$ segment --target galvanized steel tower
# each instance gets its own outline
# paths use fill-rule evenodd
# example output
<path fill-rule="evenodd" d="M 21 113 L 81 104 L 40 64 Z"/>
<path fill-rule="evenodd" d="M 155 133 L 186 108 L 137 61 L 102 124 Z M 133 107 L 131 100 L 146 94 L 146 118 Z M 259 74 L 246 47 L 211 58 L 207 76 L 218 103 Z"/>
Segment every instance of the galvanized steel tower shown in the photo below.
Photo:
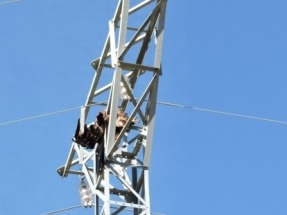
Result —
<path fill-rule="evenodd" d="M 92 62 L 95 73 L 85 104 L 82 108 L 80 119 L 80 130 L 84 131 L 84 125 L 93 122 L 99 110 L 105 109 L 109 117 L 109 121 L 106 125 L 101 143 L 97 143 L 94 149 L 87 149 L 73 141 L 66 163 L 58 169 L 58 173 L 64 177 L 73 174 L 81 176 L 81 180 L 85 179 L 91 193 L 96 215 L 121 214 L 128 210 L 134 214 L 145 215 L 151 215 L 150 202 L 149 173 L 156 108 L 157 95 L 159 79 L 162 73 L 161 64 L 166 4 L 166 0 L 119 0 L 114 16 L 109 22 L 109 30 L 101 56 Z M 120 107 L 129 115 L 128 120 L 119 134 L 115 136 L 117 114 Z M 132 122 L 135 117 L 139 118 L 136 124 Z"/>

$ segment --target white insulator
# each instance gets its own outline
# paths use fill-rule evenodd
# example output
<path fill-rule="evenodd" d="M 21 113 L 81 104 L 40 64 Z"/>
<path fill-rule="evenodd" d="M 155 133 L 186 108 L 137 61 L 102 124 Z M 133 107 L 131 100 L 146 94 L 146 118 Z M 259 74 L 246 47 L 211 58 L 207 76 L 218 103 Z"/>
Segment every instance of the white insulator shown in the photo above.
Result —
<path fill-rule="evenodd" d="M 82 205 L 86 207 L 92 205 L 92 198 L 91 194 L 90 189 L 86 183 L 82 181 L 80 185 L 79 194 L 80 192 L 81 201 Z"/>
<path fill-rule="evenodd" d="M 120 94 L 122 99 L 126 100 L 130 100 L 130 96 L 128 95 L 127 91 L 122 82 L 121 83 L 121 87 Z"/>

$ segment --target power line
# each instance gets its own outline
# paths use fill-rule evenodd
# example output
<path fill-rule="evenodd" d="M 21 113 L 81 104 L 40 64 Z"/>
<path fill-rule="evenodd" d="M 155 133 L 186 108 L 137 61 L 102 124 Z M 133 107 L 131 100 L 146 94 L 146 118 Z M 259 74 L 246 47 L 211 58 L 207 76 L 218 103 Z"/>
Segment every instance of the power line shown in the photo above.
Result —
<path fill-rule="evenodd" d="M 79 107 L 70 108 L 57 111 L 46 113 L 38 115 L 35 115 L 33 116 L 20 119 L 8 121 L 6 122 L 0 123 L 0 126 L 8 125 L 10 124 L 17 123 L 30 120 L 38 118 L 40 118 L 44 117 L 58 114 L 72 111 L 77 110 L 83 107 L 84 106 L 77 106 Z M 86 107 L 90 106 L 101 105 L 106 104 L 106 102 L 97 102 L 99 103 L 95 103 L 87 106 Z"/>
<path fill-rule="evenodd" d="M 262 121 L 270 123 L 282 124 L 287 125 L 287 121 L 278 120 L 267 118 L 259 117 L 248 115 L 222 111 L 204 108 L 197 107 L 191 106 L 187 106 L 179 104 L 166 102 L 161 101 L 157 101 L 158 104 L 168 106 L 179 108 L 190 109 L 196 111 L 207 112 L 220 115 L 230 116 L 234 117 L 247 119 L 252 120 Z M 5 122 L 0 123 L 0 126 L 3 126 L 11 124 L 18 123 L 38 118 L 41 118 L 53 115 L 59 114 L 76 110 L 80 109 L 83 106 L 77 106 L 79 107 L 70 108 L 52 112 L 42 114 L 33 116 Z M 99 105 L 102 105 L 106 103 L 104 102 L 100 102 L 102 103 L 96 103 L 89 106 Z"/>
<path fill-rule="evenodd" d="M 20 119 L 9 121 L 1 123 L 0 122 L 0 126 L 8 125 L 10 124 L 17 123 L 30 120 L 38 118 L 40 118 L 53 115 L 62 113 L 71 111 L 80 109 L 82 107 L 73 107 L 75 108 L 71 108 L 57 111 L 43 114 L 31 116 L 32 117 L 28 117 Z"/>
<path fill-rule="evenodd" d="M 78 206 L 74 206 L 66 208 L 65 208 L 58 210 L 53 211 L 46 213 L 40 215 L 47 215 L 63 212 L 69 210 L 70 210 L 82 207 L 82 205 L 76 205 Z"/>
<path fill-rule="evenodd" d="M 239 114 L 226 112 L 214 110 L 206 109 L 202 108 L 190 107 L 193 109 L 199 111 L 209 112 L 212 113 L 225 115 L 230 116 L 239 117 L 247 119 L 263 121 L 273 123 L 283 124 L 287 125 L 287 122 L 285 121 L 283 121 L 271 119 L 259 117 L 257 117 L 246 115 Z"/>
<path fill-rule="evenodd" d="M 0 2 L 0 5 L 11 3 L 14 3 L 22 1 L 20 0 L 10 0 L 8 1 Z"/>
<path fill-rule="evenodd" d="M 270 119 L 268 118 L 258 117 L 247 115 L 235 113 L 221 111 L 209 109 L 196 107 L 190 106 L 186 106 L 178 104 L 163 102 L 158 101 L 157 103 L 160 104 L 174 107 L 190 109 L 198 111 L 207 112 L 208 112 L 216 114 L 224 115 L 237 117 L 254 120 L 263 121 L 273 123 L 283 124 L 287 125 L 287 122 L 285 121 Z"/>
<path fill-rule="evenodd" d="M 70 207 L 57 210 L 48 212 L 46 213 L 40 214 L 43 215 L 49 215 L 58 213 L 63 212 L 69 210 L 75 209 L 77 208 L 84 207 L 81 205 L 76 205 L 78 206 L 74 206 Z M 153 215 L 164 215 L 166 214 L 158 213 L 150 213 Z M 126 207 L 125 211 L 133 211 L 133 209 L 127 208 Z M 117 209 L 116 207 L 112 207 L 112 208 Z M 103 205 L 100 205 L 100 207 L 103 207 Z"/>

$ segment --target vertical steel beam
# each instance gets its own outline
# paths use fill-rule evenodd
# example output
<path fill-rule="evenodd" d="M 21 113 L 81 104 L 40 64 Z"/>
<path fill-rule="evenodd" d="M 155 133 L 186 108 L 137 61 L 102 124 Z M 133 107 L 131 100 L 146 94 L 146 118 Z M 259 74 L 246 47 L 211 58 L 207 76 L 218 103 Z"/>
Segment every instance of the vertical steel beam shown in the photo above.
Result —
<path fill-rule="evenodd" d="M 119 32 L 118 47 L 117 51 L 115 50 L 111 50 L 111 52 L 117 52 L 111 55 L 113 55 L 117 56 L 117 59 L 115 59 L 115 70 L 113 80 L 112 92 L 111 97 L 111 108 L 109 113 L 110 115 L 110 122 L 115 122 L 116 120 L 118 110 L 120 93 L 120 85 L 122 73 L 122 69 L 118 66 L 118 57 L 120 56 L 124 49 L 126 37 L 127 27 L 128 18 L 129 4 L 129 0 L 122 0 L 122 4 L 120 19 L 120 27 Z M 114 145 L 114 136 L 115 124 L 113 123 L 109 123 L 106 150 L 106 154 L 110 153 L 112 148 Z M 115 19 L 112 23 L 116 24 Z"/>

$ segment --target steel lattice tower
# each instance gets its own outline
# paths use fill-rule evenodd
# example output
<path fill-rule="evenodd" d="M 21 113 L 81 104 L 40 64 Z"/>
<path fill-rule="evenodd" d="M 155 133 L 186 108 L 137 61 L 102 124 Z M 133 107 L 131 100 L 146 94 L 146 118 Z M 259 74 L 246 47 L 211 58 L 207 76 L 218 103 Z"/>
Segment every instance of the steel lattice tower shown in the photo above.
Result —
<path fill-rule="evenodd" d="M 109 30 L 101 56 L 92 62 L 95 73 L 85 104 L 82 108 L 80 119 L 80 129 L 84 130 L 84 124 L 94 120 L 99 109 L 106 109 L 109 116 L 109 122 L 104 131 L 104 137 L 101 144 L 96 144 L 95 149 L 87 149 L 73 141 L 66 163 L 57 170 L 60 175 L 66 177 L 70 174 L 80 175 L 85 178 L 93 196 L 96 215 L 122 214 L 126 210 L 132 210 L 133 214 L 150 215 L 149 171 L 152 146 L 159 78 L 162 74 L 161 63 L 166 5 L 166 0 L 119 0 L 114 16 L 109 22 Z M 115 136 L 115 124 L 119 107 L 123 109 L 130 117 L 118 136 Z M 132 125 L 132 121 L 135 117 L 139 119 L 138 123 Z"/>

